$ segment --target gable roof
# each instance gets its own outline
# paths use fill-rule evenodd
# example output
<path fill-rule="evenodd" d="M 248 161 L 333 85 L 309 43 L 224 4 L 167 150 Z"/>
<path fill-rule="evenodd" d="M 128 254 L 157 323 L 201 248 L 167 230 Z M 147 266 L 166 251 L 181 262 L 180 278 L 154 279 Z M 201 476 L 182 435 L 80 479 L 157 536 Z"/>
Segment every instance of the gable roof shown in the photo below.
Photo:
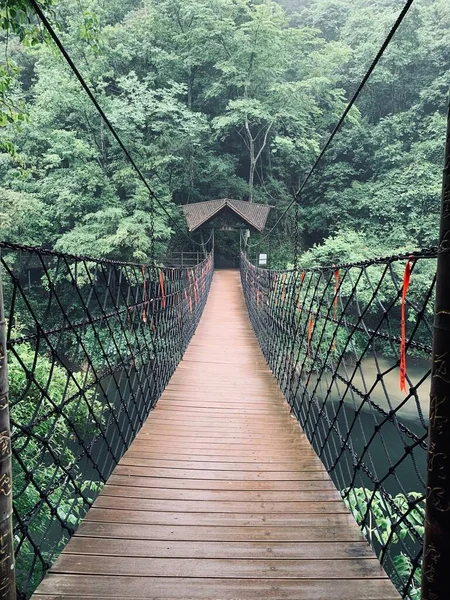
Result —
<path fill-rule="evenodd" d="M 259 231 L 263 231 L 270 210 L 270 206 L 261 204 L 252 203 L 244 201 L 225 198 L 223 199 L 213 200 L 185 205 L 181 207 L 186 219 L 189 231 L 192 232 L 218 214 L 224 209 L 228 207 L 249 225 Z"/>

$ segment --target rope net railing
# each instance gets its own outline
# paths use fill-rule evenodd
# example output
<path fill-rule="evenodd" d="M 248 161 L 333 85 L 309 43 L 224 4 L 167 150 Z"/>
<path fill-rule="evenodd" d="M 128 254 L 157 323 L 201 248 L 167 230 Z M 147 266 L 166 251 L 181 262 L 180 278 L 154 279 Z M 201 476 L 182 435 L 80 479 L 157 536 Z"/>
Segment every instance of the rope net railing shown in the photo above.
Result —
<path fill-rule="evenodd" d="M 211 284 L 213 262 L 211 256 L 193 268 L 166 268 L 65 255 L 39 249 L 1 243 L 1 272 L 6 316 L 13 471 L 14 537 L 16 548 L 16 575 L 19 599 L 29 597 L 84 516 L 112 471 L 148 416 L 177 366 L 199 322 Z"/>
<path fill-rule="evenodd" d="M 250 319 L 266 359 L 277 379 L 291 409 L 387 572 L 404 598 L 419 600 L 424 522 L 428 409 L 432 352 L 431 348 L 436 264 L 437 252 L 433 249 L 408 255 L 368 261 L 348 265 L 281 271 L 261 269 L 251 264 L 245 256 L 241 256 L 241 278 Z"/>

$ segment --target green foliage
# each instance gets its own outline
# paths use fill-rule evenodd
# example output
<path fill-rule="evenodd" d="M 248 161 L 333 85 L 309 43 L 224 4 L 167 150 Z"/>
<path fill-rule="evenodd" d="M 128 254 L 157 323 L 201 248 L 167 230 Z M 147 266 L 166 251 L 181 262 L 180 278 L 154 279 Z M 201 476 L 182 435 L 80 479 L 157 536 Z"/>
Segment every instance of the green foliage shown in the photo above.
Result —
<path fill-rule="evenodd" d="M 262 202 L 272 201 L 270 189 L 277 188 L 280 203 L 286 202 L 295 171 L 313 158 L 322 134 L 342 108 L 345 94 L 338 84 L 339 70 L 351 54 L 345 43 L 328 43 L 315 28 L 291 26 L 281 8 L 270 0 L 255 4 L 249 0 L 191 0 L 187 3 L 176 0 L 130 0 L 123 4 L 84 0 L 78 5 L 61 0 L 52 14 L 49 2 L 43 5 L 68 50 L 142 170 L 170 212 L 178 204 L 220 197 L 254 198 Z M 130 167 L 67 67 L 43 37 L 36 19 L 28 11 L 23 18 L 28 31 L 17 31 L 10 21 L 4 23 L 12 39 L 4 45 L 14 69 L 12 79 L 6 82 L 9 98 L 14 90 L 15 112 L 6 118 L 1 143 L 6 152 L 0 156 L 0 185 L 31 200 L 30 206 L 42 206 L 44 215 L 52 213 L 51 222 L 41 223 L 39 239 L 51 247 L 104 256 L 148 260 L 150 247 L 148 222 L 149 200 Z M 157 214 L 158 252 L 163 254 L 172 235 L 165 215 Z M 20 242 L 20 233 L 8 224 L 1 236 Z M 25 98 L 28 118 L 22 120 L 21 112 Z M 8 223 L 14 223 L 16 215 L 4 213 Z M 33 43 L 25 44 L 26 35 L 33 37 Z M 19 177 L 16 163 L 22 164 Z"/>
<path fill-rule="evenodd" d="M 374 492 L 365 488 L 354 488 L 350 490 L 344 490 L 346 504 L 361 527 L 364 534 L 371 544 L 382 548 L 389 543 L 390 547 L 389 551 L 396 573 L 392 574 L 394 582 L 401 588 L 403 582 L 408 580 L 412 571 L 413 575 L 408 593 L 411 600 L 420 600 L 421 569 L 417 568 L 413 571 L 413 566 L 410 559 L 398 547 L 399 540 L 411 540 L 414 544 L 415 538 L 410 529 L 415 530 L 422 538 L 424 534 L 425 511 L 423 494 L 410 492 L 406 495 L 399 493 L 393 497 L 389 497 L 389 501 L 378 491 Z M 401 520 L 400 515 L 405 516 Z"/>
<path fill-rule="evenodd" d="M 17 35 L 21 42 L 27 45 L 34 46 L 39 44 L 42 39 L 42 31 L 39 26 L 36 19 L 32 8 L 27 0 L 5 0 L 0 9 L 0 28 L 13 34 Z M 43 10 L 49 9 L 53 5 L 53 0 L 41 0 L 39 4 Z"/>
<path fill-rule="evenodd" d="M 306 248 L 344 229 L 355 231 L 368 238 L 378 254 L 388 255 L 400 248 L 417 248 L 435 244 L 437 240 L 443 144 L 450 64 L 449 56 L 442 51 L 449 42 L 450 12 L 448 2 L 425 0 L 412 8 L 357 102 L 360 118 L 357 123 L 347 123 L 336 138 L 330 151 L 302 198 L 301 224 Z M 342 72 L 341 84 L 348 94 L 352 92 L 398 14 L 398 6 L 391 2 L 376 2 L 369 5 L 362 0 L 310 0 L 300 10 L 300 20 L 320 29 L 327 40 L 344 43 L 352 49 L 350 60 Z"/>
<path fill-rule="evenodd" d="M 85 480 L 76 465 L 75 456 L 71 448 L 76 446 L 75 430 L 82 438 L 95 432 L 94 414 L 97 420 L 102 421 L 102 405 L 96 399 L 95 391 L 81 392 L 86 383 L 82 374 L 74 374 L 69 378 L 66 369 L 55 364 L 44 354 L 37 351 L 27 342 L 21 342 L 9 354 L 8 359 L 13 448 L 16 453 L 13 458 L 14 500 L 16 510 L 21 516 L 30 515 L 29 532 L 35 541 L 44 541 L 49 534 L 49 528 L 54 520 L 52 506 L 60 518 L 76 529 L 88 507 L 86 501 L 80 495 L 80 490 L 86 499 L 93 500 L 100 490 L 99 484 L 94 481 Z M 42 565 L 34 565 L 32 546 L 28 540 L 21 540 L 22 547 L 18 558 L 17 567 L 18 579 L 25 578 L 33 571 L 33 581 L 36 586 L 43 574 Z M 43 557 L 50 562 L 63 549 L 68 539 L 68 532 L 62 529 L 55 548 L 49 543 L 42 546 Z M 29 436 L 25 429 L 32 424 L 33 436 Z M 54 408 L 64 404 L 62 415 Z M 52 450 L 53 456 L 48 455 L 48 447 Z M 66 475 L 65 471 L 71 472 L 71 479 Z M 31 380 L 26 373 L 34 374 Z M 16 334 L 21 335 L 17 328 Z"/>
<path fill-rule="evenodd" d="M 221 197 L 248 198 L 274 206 L 270 219 L 275 219 L 286 206 L 395 19 L 399 7 L 391 2 L 377 2 L 369 7 L 365 0 L 252 1 L 248 0 L 130 0 L 119 2 L 48 0 L 41 4 L 58 30 L 59 35 L 143 171 L 171 213 L 176 214 L 175 205 Z M 448 89 L 450 12 L 447 0 L 425 0 L 412 9 L 315 176 L 303 192 L 300 211 L 301 245 L 305 250 L 344 231 L 355 232 L 375 254 L 386 255 L 399 249 L 422 247 L 436 243 L 446 99 Z M 127 162 L 63 61 L 59 59 L 25 0 L 8 0 L 1 12 L 5 61 L 0 64 L 0 123 L 0 186 L 29 200 L 29 212 L 46 216 L 32 239 L 53 247 L 73 250 L 79 237 L 84 252 L 104 256 L 149 259 L 148 199 Z M 285 267 L 290 259 L 286 239 L 292 237 L 294 223 L 288 218 L 271 241 L 271 264 Z M 11 227 L 18 217 L 12 204 L 11 213 L 2 211 L 7 224 L 0 232 L 3 237 L 21 242 L 26 228 Z M 163 255 L 173 233 L 163 213 L 157 216 L 158 252 Z"/>
<path fill-rule="evenodd" d="M 53 228 L 52 224 L 51 213 L 47 205 L 35 196 L 24 192 L 15 191 L 11 189 L 4 189 L 0 188 L 0 239 L 13 241 L 18 240 L 27 245 L 46 245 L 49 241 L 45 236 L 46 232 L 51 232 Z"/>

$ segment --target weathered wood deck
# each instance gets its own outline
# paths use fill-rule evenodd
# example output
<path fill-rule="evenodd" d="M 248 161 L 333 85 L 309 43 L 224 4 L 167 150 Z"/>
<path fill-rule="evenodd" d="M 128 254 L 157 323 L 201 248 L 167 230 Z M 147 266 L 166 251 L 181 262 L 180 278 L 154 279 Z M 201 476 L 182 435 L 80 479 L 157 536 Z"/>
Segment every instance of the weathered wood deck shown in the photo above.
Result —
<path fill-rule="evenodd" d="M 288 407 L 260 351 L 247 316 L 237 271 L 220 271 L 216 272 L 206 310 L 190 347 L 153 413 L 116 469 L 78 531 L 34 595 L 35 600 L 72 600 L 86 598 L 161 599 L 282 600 L 398 600 L 399 596 L 387 578 L 304 435 L 289 414 Z"/>

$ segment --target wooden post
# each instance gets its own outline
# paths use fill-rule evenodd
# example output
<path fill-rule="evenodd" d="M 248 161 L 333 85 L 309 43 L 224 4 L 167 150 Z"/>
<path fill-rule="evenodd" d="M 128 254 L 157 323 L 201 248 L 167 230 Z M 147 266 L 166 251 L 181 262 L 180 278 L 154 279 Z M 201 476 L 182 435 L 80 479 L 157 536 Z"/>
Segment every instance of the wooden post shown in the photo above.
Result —
<path fill-rule="evenodd" d="M 8 396 L 8 382 L 6 336 L 6 326 L 2 284 L 2 272 L 0 263 L 0 600 L 15 600 L 16 596 L 14 562 L 14 550 L 12 524 L 12 486 L 11 463 L 11 443 Z"/>
<path fill-rule="evenodd" d="M 427 484 L 424 552 L 422 570 L 422 600 L 445 600 L 449 599 L 450 579 L 450 400 L 450 104 L 449 104 L 443 180 L 436 292 L 436 299 L 433 344 L 433 356 L 430 403 L 429 438 L 429 445 L 427 463 Z"/>

